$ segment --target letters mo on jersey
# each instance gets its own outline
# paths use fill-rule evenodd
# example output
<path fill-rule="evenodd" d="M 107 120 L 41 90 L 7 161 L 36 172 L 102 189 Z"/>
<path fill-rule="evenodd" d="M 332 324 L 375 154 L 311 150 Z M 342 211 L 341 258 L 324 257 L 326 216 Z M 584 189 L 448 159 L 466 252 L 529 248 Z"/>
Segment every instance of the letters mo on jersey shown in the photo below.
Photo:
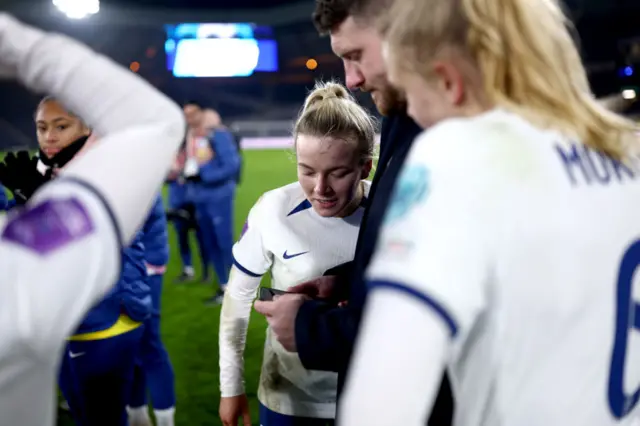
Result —
<path fill-rule="evenodd" d="M 611 266 L 618 269 L 615 287 L 615 327 L 612 344 L 607 393 L 607 398 L 610 411 L 615 418 L 620 419 L 630 414 L 640 399 L 640 383 L 633 382 L 632 377 L 637 377 L 637 360 L 633 355 L 632 346 L 638 347 L 637 343 L 640 338 L 640 307 L 638 290 L 634 291 L 634 279 L 640 266 L 640 238 L 625 248 L 621 248 L 620 264 Z M 573 143 L 567 147 L 557 144 L 555 148 L 573 186 L 597 184 L 606 185 L 616 182 L 621 183 L 636 179 L 640 171 L 640 158 L 635 154 L 623 163 L 591 149 L 580 143 Z"/>
<path fill-rule="evenodd" d="M 574 186 L 582 184 L 599 184 L 604 185 L 614 182 L 624 183 L 627 180 L 632 180 L 636 178 L 640 172 L 640 159 L 637 155 L 631 156 L 624 163 L 613 159 L 601 153 L 595 151 L 580 143 L 573 143 L 567 147 L 559 145 L 554 146 L 565 168 L 569 179 Z"/>

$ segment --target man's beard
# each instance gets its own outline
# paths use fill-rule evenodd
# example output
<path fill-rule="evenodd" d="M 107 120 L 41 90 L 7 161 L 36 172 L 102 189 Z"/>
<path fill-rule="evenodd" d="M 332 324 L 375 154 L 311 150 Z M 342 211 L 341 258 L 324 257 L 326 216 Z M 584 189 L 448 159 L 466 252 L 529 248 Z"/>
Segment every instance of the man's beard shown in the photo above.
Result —
<path fill-rule="evenodd" d="M 406 111 L 406 102 L 404 94 L 391 86 L 386 86 L 385 88 L 377 91 L 374 99 L 373 100 L 380 114 L 385 117 L 400 112 Z"/>

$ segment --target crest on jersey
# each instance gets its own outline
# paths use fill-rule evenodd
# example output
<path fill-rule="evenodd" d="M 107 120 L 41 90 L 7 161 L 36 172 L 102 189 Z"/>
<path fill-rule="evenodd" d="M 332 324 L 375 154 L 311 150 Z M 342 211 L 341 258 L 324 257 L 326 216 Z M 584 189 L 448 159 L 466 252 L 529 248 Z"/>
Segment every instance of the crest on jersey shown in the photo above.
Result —
<path fill-rule="evenodd" d="M 417 204 L 424 200 L 428 193 L 429 187 L 429 171 L 424 165 L 408 165 L 401 173 L 393 192 L 390 204 L 385 217 L 385 223 L 388 224 L 400 219 Z"/>

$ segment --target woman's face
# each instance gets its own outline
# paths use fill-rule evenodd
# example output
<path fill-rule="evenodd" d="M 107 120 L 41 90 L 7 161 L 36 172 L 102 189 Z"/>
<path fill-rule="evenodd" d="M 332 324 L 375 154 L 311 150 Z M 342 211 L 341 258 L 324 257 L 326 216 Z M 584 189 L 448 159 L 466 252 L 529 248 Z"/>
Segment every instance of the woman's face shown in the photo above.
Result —
<path fill-rule="evenodd" d="M 423 128 L 428 128 L 453 115 L 446 94 L 440 90 L 440 82 L 436 77 L 428 80 L 413 72 L 409 72 L 403 69 L 397 64 L 389 62 L 389 76 L 390 80 L 395 86 L 406 94 L 407 108 L 407 113 L 418 124 Z"/>
<path fill-rule="evenodd" d="M 329 217 L 340 215 L 354 198 L 361 180 L 367 178 L 372 168 L 372 160 L 363 163 L 355 141 L 347 141 L 339 138 L 310 136 L 301 134 L 297 136 L 296 145 L 298 180 L 313 208 L 320 216 Z"/>
<path fill-rule="evenodd" d="M 81 137 L 89 135 L 89 129 L 82 123 L 80 119 L 68 113 L 57 101 L 47 101 L 40 105 L 35 118 L 38 143 L 41 149 L 48 158 L 51 158 L 63 149 Z"/>
<path fill-rule="evenodd" d="M 407 104 L 407 112 L 410 117 L 423 128 L 428 128 L 436 124 L 441 121 L 454 115 L 446 99 L 434 84 L 430 84 L 419 76 L 415 74 L 409 74 L 404 76 L 403 81 L 404 81 L 403 88 L 406 92 Z"/>
<path fill-rule="evenodd" d="M 484 99 L 481 75 L 477 67 L 455 52 L 441 59 L 435 59 L 421 68 L 422 75 L 413 70 L 409 70 L 400 62 L 403 57 L 390 54 L 386 45 L 384 54 L 389 70 L 389 78 L 393 85 L 406 94 L 407 112 L 422 128 L 429 128 L 446 119 L 460 117 L 471 117 L 482 113 L 492 107 L 487 103 L 482 103 L 478 99 Z"/>

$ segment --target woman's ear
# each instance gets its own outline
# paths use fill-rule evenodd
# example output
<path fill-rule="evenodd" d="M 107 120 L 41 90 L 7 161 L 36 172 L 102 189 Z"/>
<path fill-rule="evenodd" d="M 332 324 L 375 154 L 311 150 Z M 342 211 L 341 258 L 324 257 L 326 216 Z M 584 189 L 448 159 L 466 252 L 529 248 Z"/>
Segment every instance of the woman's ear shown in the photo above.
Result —
<path fill-rule="evenodd" d="M 373 161 L 372 159 L 368 159 L 365 163 L 362 170 L 361 179 L 367 179 L 369 176 L 373 167 Z"/>

